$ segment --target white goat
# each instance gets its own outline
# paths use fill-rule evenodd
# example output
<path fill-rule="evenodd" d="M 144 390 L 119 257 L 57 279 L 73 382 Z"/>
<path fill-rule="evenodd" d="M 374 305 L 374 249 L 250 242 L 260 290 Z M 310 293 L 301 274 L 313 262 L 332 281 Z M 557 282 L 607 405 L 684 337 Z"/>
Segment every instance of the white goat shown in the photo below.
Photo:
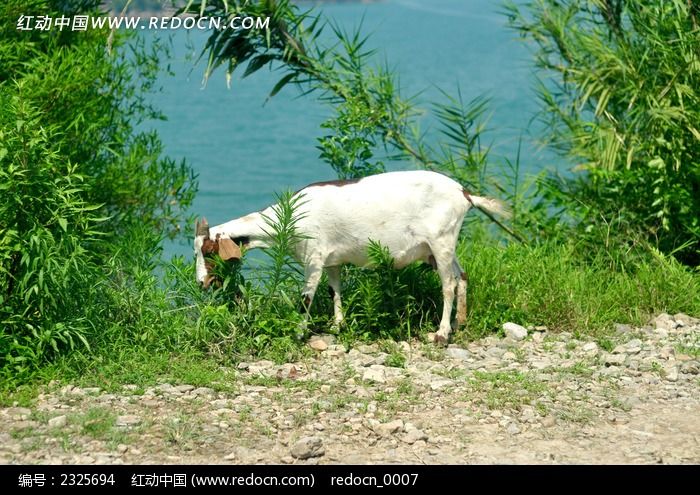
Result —
<path fill-rule="evenodd" d="M 429 263 L 439 272 L 444 300 L 442 318 L 435 340 L 443 343 L 448 340 L 451 327 L 450 323 L 455 291 L 457 296 L 456 325 L 462 325 L 466 319 L 466 298 L 467 278 L 456 257 L 455 250 L 464 216 L 472 205 L 496 214 L 507 214 L 501 203 L 496 200 L 471 195 L 457 182 L 441 174 L 427 171 L 406 171 L 385 173 L 356 180 L 313 183 L 295 194 L 304 194 L 299 202 L 297 230 L 304 238 L 297 243 L 294 255 L 305 268 L 305 284 L 303 293 L 306 309 L 310 307 L 324 268 L 327 273 L 334 304 L 335 324 L 342 324 L 340 266 L 348 262 L 362 267 L 368 264 L 368 246 L 371 239 L 389 250 L 397 269 L 419 260 Z M 239 245 L 251 248 L 269 247 L 269 226 L 264 217 L 275 219 L 275 209 L 271 207 L 210 228 L 205 222 L 198 222 L 194 241 L 197 279 L 206 288 L 212 281 L 211 262 L 204 258 L 217 253 L 224 259 L 241 258 Z"/>

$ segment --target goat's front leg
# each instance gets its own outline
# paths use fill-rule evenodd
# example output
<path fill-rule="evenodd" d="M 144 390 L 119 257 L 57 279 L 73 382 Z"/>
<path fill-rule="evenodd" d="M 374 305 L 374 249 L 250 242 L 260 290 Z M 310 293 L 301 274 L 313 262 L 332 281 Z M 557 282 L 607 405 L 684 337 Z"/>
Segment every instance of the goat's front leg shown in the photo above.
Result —
<path fill-rule="evenodd" d="M 310 262 L 305 265 L 305 283 L 304 288 L 302 291 L 302 311 L 305 317 L 305 321 L 308 320 L 310 308 L 322 274 L 322 263 L 318 262 Z"/>
<path fill-rule="evenodd" d="M 340 327 L 344 320 L 341 301 L 341 267 L 339 266 L 326 267 L 326 270 L 328 275 L 329 291 L 333 300 L 334 312 L 334 327 Z"/>

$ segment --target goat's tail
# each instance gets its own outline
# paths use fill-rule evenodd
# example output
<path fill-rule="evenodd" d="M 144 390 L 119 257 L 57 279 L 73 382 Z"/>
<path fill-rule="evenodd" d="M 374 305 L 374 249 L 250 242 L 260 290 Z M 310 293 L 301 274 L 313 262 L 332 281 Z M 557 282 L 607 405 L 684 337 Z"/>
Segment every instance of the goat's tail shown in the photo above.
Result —
<path fill-rule="evenodd" d="M 463 191 L 465 198 L 474 206 L 482 211 L 486 211 L 505 218 L 510 218 L 513 214 L 504 203 L 498 200 L 494 199 L 470 195 L 467 191 Z"/>

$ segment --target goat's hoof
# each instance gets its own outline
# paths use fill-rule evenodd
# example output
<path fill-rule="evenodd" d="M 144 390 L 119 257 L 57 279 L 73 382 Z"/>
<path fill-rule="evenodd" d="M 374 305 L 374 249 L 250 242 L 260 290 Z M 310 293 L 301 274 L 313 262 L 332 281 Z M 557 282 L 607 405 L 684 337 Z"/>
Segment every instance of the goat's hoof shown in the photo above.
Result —
<path fill-rule="evenodd" d="M 428 340 L 429 342 L 439 346 L 447 346 L 448 342 L 448 338 L 447 338 L 443 336 L 438 333 L 432 333 L 432 332 L 427 334 Z"/>

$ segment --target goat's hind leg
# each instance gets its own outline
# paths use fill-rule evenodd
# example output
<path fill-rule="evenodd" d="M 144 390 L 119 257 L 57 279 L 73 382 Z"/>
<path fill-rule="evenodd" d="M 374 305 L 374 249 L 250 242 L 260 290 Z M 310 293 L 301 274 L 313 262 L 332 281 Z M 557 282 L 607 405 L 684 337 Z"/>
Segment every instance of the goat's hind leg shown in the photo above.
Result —
<path fill-rule="evenodd" d="M 334 312 L 334 322 L 333 327 L 338 328 L 343 324 L 344 320 L 342 309 L 341 296 L 341 266 L 333 266 L 331 267 L 326 267 L 326 271 L 328 275 L 329 291 L 333 300 Z"/>
<path fill-rule="evenodd" d="M 454 257 L 453 253 L 437 253 L 433 252 L 437 265 L 437 270 L 441 280 L 442 285 L 443 303 L 443 311 L 439 329 L 435 336 L 435 342 L 441 344 L 446 345 L 448 341 L 451 328 L 451 316 L 455 294 L 458 284 L 459 276 L 455 274 L 453 265 Z"/>
<path fill-rule="evenodd" d="M 466 324 L 467 310 L 467 296 L 468 278 L 466 272 L 461 267 L 455 255 L 453 262 L 453 272 L 458 281 L 457 286 L 457 296 L 456 328 L 460 328 Z"/>

